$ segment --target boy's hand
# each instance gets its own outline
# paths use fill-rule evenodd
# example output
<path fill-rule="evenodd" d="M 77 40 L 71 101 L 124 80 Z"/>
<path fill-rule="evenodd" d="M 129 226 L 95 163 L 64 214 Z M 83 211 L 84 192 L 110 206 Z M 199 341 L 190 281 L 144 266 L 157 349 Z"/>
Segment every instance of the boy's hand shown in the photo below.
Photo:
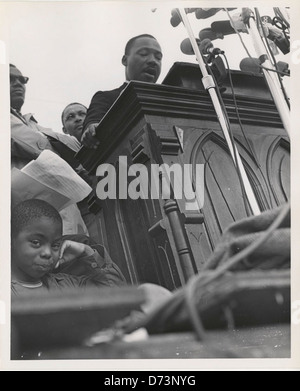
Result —
<path fill-rule="evenodd" d="M 77 258 L 83 257 L 90 256 L 94 254 L 94 250 L 89 246 L 84 244 L 75 242 L 68 240 L 67 240 L 62 243 L 59 253 L 59 259 L 56 268 L 64 264 L 71 262 Z"/>

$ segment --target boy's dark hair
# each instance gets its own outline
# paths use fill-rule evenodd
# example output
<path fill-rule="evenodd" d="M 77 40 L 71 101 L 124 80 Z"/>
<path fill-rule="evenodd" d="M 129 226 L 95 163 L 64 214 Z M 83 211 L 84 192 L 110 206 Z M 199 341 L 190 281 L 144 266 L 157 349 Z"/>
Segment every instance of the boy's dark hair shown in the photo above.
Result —
<path fill-rule="evenodd" d="M 64 114 L 67 108 L 69 108 L 71 106 L 75 105 L 79 105 L 83 107 L 87 110 L 89 109 L 84 105 L 84 104 L 76 102 L 74 102 L 69 104 L 64 108 L 64 109 L 61 115 L 61 119 L 63 126 L 64 124 L 64 119 L 63 121 Z"/>
<path fill-rule="evenodd" d="M 125 55 L 129 55 L 131 50 L 131 49 L 136 41 L 137 40 L 141 38 L 149 38 L 153 39 L 157 41 L 157 40 L 154 36 L 147 34 L 141 34 L 143 35 L 136 36 L 129 40 L 125 48 Z"/>
<path fill-rule="evenodd" d="M 36 199 L 30 199 L 32 200 L 27 200 L 20 203 L 12 209 L 11 216 L 11 232 L 12 236 L 15 236 L 34 220 L 39 219 L 43 217 L 47 217 L 55 222 L 62 224 L 62 219 L 58 211 L 51 205 L 47 202 L 42 200 Z"/>

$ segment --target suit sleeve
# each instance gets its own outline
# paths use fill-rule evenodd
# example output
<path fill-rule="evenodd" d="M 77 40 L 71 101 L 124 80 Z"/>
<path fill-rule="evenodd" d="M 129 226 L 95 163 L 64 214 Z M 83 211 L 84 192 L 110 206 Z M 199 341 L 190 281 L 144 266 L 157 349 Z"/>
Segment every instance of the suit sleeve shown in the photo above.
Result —
<path fill-rule="evenodd" d="M 78 259 L 77 262 L 81 263 L 85 270 L 85 274 L 80 276 L 68 274 L 68 278 L 74 282 L 74 286 L 85 287 L 93 286 L 102 287 L 122 287 L 127 285 L 125 279 L 116 265 L 111 262 L 107 262 L 107 260 L 102 258 L 96 249 L 94 249 L 94 255 Z M 64 270 L 63 273 L 67 273 Z"/>
<path fill-rule="evenodd" d="M 115 286 L 123 286 L 127 284 L 126 280 L 119 267 L 114 263 L 105 247 L 99 244 L 93 243 L 90 238 L 84 235 L 68 235 L 63 237 L 66 240 L 70 240 L 88 245 L 94 250 L 94 255 L 86 257 L 79 258 L 67 265 L 62 265 L 58 270 L 57 268 L 56 273 L 62 273 L 70 275 L 80 279 L 83 285 L 88 284 L 98 285 L 114 287 Z"/>
<path fill-rule="evenodd" d="M 15 158 L 21 158 L 36 159 L 44 149 L 51 149 L 50 143 L 48 141 L 46 137 L 38 132 L 35 132 L 27 126 L 21 123 L 15 125 L 11 127 L 11 156 Z"/>
<path fill-rule="evenodd" d="M 84 132 L 88 126 L 93 123 L 99 123 L 103 118 L 109 110 L 112 104 L 113 103 L 110 95 L 106 92 L 98 91 L 94 96 L 88 109 L 84 124 Z"/>

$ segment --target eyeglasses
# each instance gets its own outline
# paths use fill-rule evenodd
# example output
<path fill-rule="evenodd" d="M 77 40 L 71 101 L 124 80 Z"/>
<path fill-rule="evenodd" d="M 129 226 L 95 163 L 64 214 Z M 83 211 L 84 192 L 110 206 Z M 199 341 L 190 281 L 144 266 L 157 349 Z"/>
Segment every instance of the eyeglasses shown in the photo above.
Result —
<path fill-rule="evenodd" d="M 18 81 L 22 84 L 27 84 L 29 80 L 29 78 L 28 77 L 20 76 L 15 76 L 11 75 L 10 78 L 10 83 L 13 84 L 17 81 Z"/>

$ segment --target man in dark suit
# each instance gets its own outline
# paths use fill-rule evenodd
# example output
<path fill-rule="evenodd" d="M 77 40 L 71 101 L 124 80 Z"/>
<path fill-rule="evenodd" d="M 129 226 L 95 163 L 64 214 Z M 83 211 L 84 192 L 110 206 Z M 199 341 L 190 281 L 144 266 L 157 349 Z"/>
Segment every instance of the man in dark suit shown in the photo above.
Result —
<path fill-rule="evenodd" d="M 120 87 L 111 91 L 100 91 L 96 93 L 92 99 L 84 124 L 83 135 L 81 140 L 83 145 L 90 148 L 97 148 L 99 144 L 99 140 L 95 138 L 96 133 L 96 129 L 98 125 L 125 88 L 129 82 L 133 80 L 152 83 L 156 83 L 161 73 L 162 53 L 161 47 L 157 41 L 153 36 L 145 34 L 132 38 L 127 44 L 125 50 L 125 54 L 122 59 L 122 63 L 126 69 L 126 82 Z"/>

